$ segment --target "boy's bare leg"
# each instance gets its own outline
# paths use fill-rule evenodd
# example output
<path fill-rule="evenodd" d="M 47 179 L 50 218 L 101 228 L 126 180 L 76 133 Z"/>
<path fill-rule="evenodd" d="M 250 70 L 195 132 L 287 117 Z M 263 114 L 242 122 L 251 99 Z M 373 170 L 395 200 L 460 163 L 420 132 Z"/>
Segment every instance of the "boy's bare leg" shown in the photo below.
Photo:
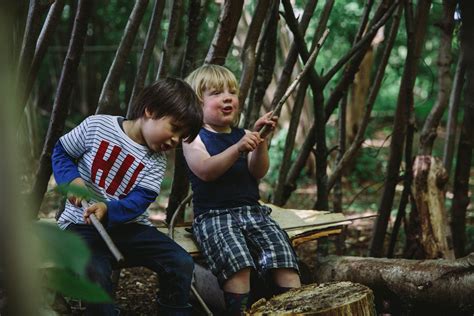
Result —
<path fill-rule="evenodd" d="M 247 306 L 249 294 L 250 286 L 250 268 L 245 268 L 240 270 L 231 276 L 224 284 L 223 288 L 224 292 L 224 296 L 226 307 L 226 315 L 232 316 L 237 315 L 241 315 L 245 310 Z"/>
<path fill-rule="evenodd" d="M 225 283 L 223 287 L 224 291 L 226 292 L 244 294 L 244 293 L 248 293 L 250 289 L 250 268 L 245 268 L 241 270 L 232 275 Z"/>
<path fill-rule="evenodd" d="M 300 287 L 301 283 L 299 275 L 294 269 L 281 268 L 272 270 L 274 280 L 277 285 L 281 287 L 293 288 Z"/>

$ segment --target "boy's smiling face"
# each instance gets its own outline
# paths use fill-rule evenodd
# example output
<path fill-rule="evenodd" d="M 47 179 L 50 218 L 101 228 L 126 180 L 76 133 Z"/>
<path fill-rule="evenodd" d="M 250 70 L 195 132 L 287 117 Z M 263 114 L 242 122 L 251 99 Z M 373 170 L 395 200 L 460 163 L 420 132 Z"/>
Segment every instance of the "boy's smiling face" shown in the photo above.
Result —
<path fill-rule="evenodd" d="M 220 89 L 216 88 L 209 88 L 205 89 L 202 95 L 203 101 L 204 124 L 208 125 L 213 129 L 219 132 L 228 132 L 230 129 L 238 114 L 239 106 L 237 91 L 238 90 L 230 88 L 226 85 Z"/>
<path fill-rule="evenodd" d="M 185 134 L 185 128 L 181 125 L 173 117 L 167 116 L 159 118 L 153 118 L 150 113 L 146 113 L 141 126 L 141 132 L 143 139 L 147 146 L 149 148 L 154 152 L 162 152 L 170 150 L 177 146 Z"/>

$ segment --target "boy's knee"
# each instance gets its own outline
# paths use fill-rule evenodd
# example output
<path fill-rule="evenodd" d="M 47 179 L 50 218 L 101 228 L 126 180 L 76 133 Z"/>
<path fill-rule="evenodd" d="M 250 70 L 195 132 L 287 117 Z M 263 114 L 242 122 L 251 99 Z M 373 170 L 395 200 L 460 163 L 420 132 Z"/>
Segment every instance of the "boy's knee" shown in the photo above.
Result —
<path fill-rule="evenodd" d="M 176 256 L 175 256 L 174 260 L 175 268 L 181 271 L 186 272 L 190 274 L 192 274 L 192 273 L 194 269 L 194 262 L 192 258 L 188 253 L 183 253 L 185 254 L 180 254 Z"/>

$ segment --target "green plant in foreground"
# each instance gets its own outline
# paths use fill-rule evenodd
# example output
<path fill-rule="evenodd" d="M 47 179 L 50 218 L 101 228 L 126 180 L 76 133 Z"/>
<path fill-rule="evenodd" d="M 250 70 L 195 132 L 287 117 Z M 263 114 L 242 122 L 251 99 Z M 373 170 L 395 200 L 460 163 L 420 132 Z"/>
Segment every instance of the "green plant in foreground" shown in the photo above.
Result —
<path fill-rule="evenodd" d="M 96 303 L 101 302 L 110 302 L 111 298 L 104 290 L 97 285 L 89 281 L 86 276 L 86 267 L 90 257 L 90 252 L 85 243 L 77 236 L 70 232 L 61 230 L 52 223 L 36 222 L 33 227 L 34 235 L 39 241 L 40 249 L 39 253 L 40 265 L 40 273 L 42 274 L 44 287 L 48 290 L 60 293 L 69 297 Z"/>

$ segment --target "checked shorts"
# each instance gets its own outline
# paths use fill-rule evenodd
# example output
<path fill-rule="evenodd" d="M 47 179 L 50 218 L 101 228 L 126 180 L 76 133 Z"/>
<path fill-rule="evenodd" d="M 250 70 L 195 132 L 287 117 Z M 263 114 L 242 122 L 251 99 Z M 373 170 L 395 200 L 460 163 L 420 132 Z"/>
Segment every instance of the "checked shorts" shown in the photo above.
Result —
<path fill-rule="evenodd" d="M 196 217 L 193 223 L 193 233 L 211 271 L 216 275 L 221 286 L 227 279 L 240 270 L 250 266 L 260 273 L 265 273 L 268 269 L 279 268 L 293 268 L 299 272 L 296 256 L 287 235 L 269 215 L 272 211 L 269 207 L 261 205 L 253 205 L 227 209 L 211 210 Z"/>

